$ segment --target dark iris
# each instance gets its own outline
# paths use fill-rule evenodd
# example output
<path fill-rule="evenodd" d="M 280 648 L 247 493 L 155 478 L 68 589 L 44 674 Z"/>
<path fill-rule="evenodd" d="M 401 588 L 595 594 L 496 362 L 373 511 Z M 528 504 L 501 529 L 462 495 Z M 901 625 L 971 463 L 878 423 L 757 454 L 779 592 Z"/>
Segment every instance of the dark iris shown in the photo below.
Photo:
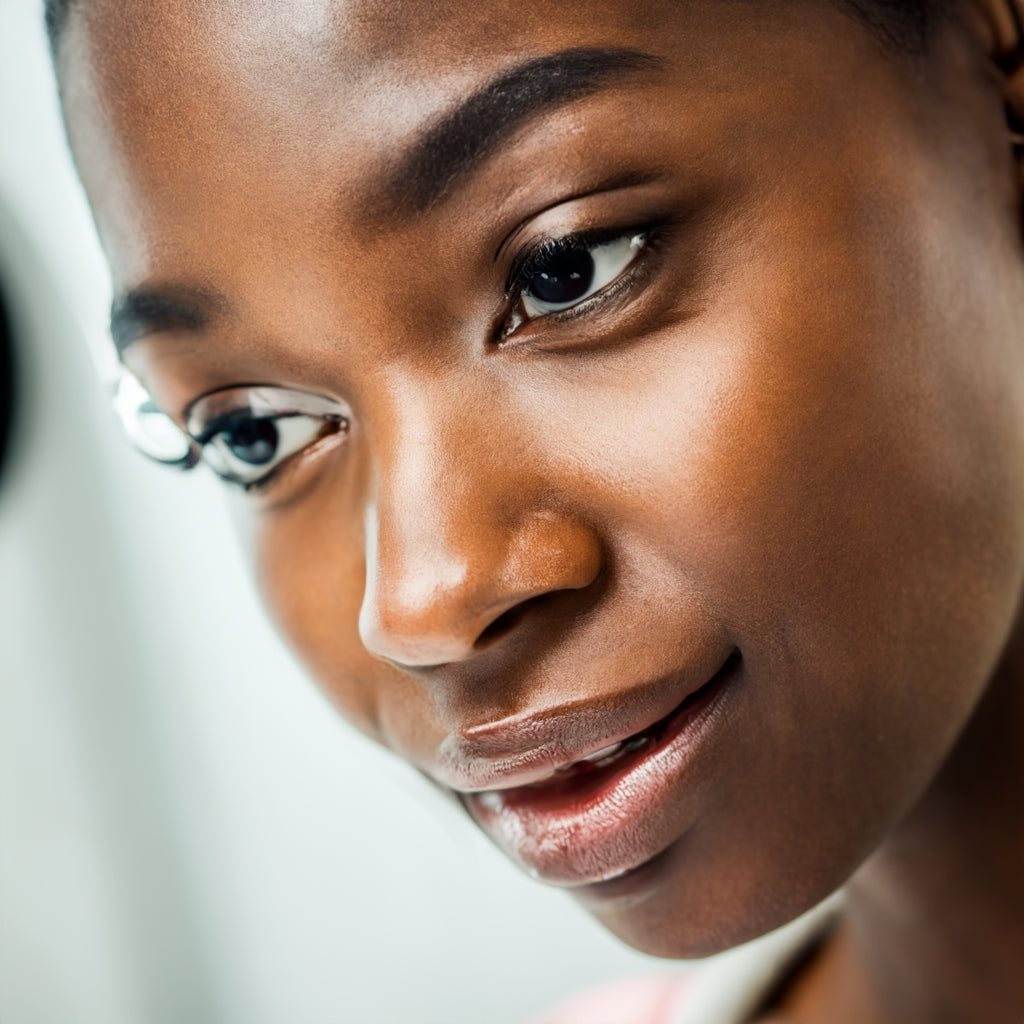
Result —
<path fill-rule="evenodd" d="M 593 257 L 588 249 L 580 245 L 552 255 L 545 262 L 545 269 L 537 272 L 530 278 L 527 290 L 535 298 L 545 303 L 562 304 L 577 301 L 586 295 L 591 288 L 595 269 Z"/>
<path fill-rule="evenodd" d="M 277 428 L 271 419 L 242 419 L 223 428 L 221 435 L 224 444 L 235 458 L 252 465 L 262 465 L 271 461 L 276 453 L 279 441 Z"/>

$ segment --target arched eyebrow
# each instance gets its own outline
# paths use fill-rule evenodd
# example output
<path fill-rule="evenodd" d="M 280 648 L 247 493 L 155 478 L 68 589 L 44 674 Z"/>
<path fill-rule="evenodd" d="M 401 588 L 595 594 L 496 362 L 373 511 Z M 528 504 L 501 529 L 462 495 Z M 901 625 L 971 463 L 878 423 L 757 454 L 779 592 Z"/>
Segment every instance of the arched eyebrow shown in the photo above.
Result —
<path fill-rule="evenodd" d="M 579 48 L 531 59 L 504 72 L 448 112 L 424 132 L 387 175 L 375 209 L 383 208 L 390 219 L 404 219 L 426 211 L 444 199 L 457 179 L 471 172 L 478 164 L 525 123 L 546 112 L 592 94 L 633 73 L 662 69 L 666 59 L 637 50 L 618 48 Z"/>
<path fill-rule="evenodd" d="M 416 216 L 443 200 L 456 180 L 472 172 L 482 161 L 527 122 L 547 112 L 593 94 L 634 73 L 659 71 L 668 64 L 664 58 L 629 48 L 575 48 L 528 60 L 507 70 L 447 112 L 423 132 L 386 175 L 383 186 L 368 207 L 379 217 L 382 212 L 392 221 Z M 176 286 L 135 288 L 116 298 L 111 310 L 110 333 L 119 354 L 142 335 L 162 330 L 198 331 L 227 309 L 226 297 L 196 287 Z"/>

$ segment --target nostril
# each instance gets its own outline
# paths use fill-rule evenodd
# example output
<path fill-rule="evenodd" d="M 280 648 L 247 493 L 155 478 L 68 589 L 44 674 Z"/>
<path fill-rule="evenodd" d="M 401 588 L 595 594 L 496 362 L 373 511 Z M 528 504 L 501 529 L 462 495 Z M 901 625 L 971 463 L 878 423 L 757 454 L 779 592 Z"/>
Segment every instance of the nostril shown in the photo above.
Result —
<path fill-rule="evenodd" d="M 473 652 L 478 653 L 490 647 L 510 634 L 523 628 L 524 620 L 535 620 L 529 631 L 536 629 L 539 620 L 544 620 L 549 628 L 564 629 L 584 615 L 604 591 L 608 581 L 607 574 L 601 573 L 586 581 L 585 585 L 555 588 L 522 599 L 495 618 L 479 633 L 473 645 Z"/>
<path fill-rule="evenodd" d="M 497 617 L 482 630 L 473 646 L 476 652 L 484 650 L 520 627 L 524 619 L 536 614 L 543 606 L 549 606 L 561 596 L 565 596 L 567 592 L 563 590 L 540 594 L 523 600 Z"/>
<path fill-rule="evenodd" d="M 510 534 L 504 504 L 500 515 L 488 513 L 480 534 L 476 515 L 466 527 L 464 502 L 452 509 L 434 499 L 435 514 L 452 518 L 427 531 L 428 522 L 390 499 L 384 512 L 378 512 L 367 530 L 365 587 L 359 614 L 359 634 L 367 653 L 403 668 L 430 668 L 467 659 L 514 641 L 517 647 L 567 628 L 600 594 L 604 563 L 601 540 L 585 523 L 545 511 L 525 516 Z M 444 497 L 444 490 L 434 487 L 430 495 Z"/>
<path fill-rule="evenodd" d="M 514 630 L 524 616 L 526 608 L 537 598 L 520 603 L 500 615 L 485 627 L 479 635 L 474 645 L 475 649 L 481 650 L 489 646 Z"/>

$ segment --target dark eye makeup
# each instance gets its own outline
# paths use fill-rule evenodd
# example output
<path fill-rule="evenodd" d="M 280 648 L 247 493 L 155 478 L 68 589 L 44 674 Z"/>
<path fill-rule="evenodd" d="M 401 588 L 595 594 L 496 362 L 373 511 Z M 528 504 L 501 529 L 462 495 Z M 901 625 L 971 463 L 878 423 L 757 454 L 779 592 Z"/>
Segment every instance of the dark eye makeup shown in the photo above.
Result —
<path fill-rule="evenodd" d="M 506 282 L 505 293 L 513 308 L 502 326 L 501 338 L 508 338 L 528 322 L 575 311 L 586 303 L 588 307 L 629 271 L 636 261 L 642 257 L 651 239 L 653 227 L 607 229 L 548 238 L 522 253 L 514 262 Z"/>
<path fill-rule="evenodd" d="M 341 404 L 324 397 L 289 389 L 266 386 L 232 388 L 215 392 L 197 400 L 187 412 L 187 431 L 202 451 L 203 460 L 222 478 L 251 491 L 267 486 L 287 464 L 290 457 L 326 438 L 347 431 L 349 424 L 348 412 Z"/>
<path fill-rule="evenodd" d="M 191 452 L 189 459 L 156 459 L 191 466 L 201 458 L 219 477 L 252 493 L 268 488 L 283 476 L 304 452 L 310 452 L 328 438 L 348 433 L 350 412 L 343 403 L 311 393 L 266 384 L 221 388 L 195 400 L 185 412 L 185 434 L 161 413 L 153 417 L 152 400 L 139 389 L 149 404 L 138 408 L 132 434 L 151 433 L 155 423 L 162 435 L 172 428 Z M 587 315 L 593 308 L 623 291 L 657 239 L 658 227 L 649 224 L 633 227 L 603 228 L 548 237 L 524 249 L 513 262 L 504 285 L 507 313 L 498 341 L 502 342 L 533 321 L 555 322 Z M 139 444 L 144 450 L 153 449 L 155 444 Z"/>

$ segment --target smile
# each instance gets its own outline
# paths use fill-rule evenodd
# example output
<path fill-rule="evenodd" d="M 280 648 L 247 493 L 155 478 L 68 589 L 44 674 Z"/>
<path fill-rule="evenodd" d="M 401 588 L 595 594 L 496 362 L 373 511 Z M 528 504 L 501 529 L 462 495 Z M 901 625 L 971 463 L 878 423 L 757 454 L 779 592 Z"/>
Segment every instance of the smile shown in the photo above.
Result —
<path fill-rule="evenodd" d="M 687 795 L 695 785 L 688 785 L 718 723 L 728 716 L 722 713 L 726 697 L 738 679 L 743 662 L 735 651 L 711 678 L 689 694 L 666 715 L 633 734 L 581 756 L 554 765 L 536 766 L 524 782 L 461 793 L 460 800 L 485 832 L 532 875 L 551 884 L 575 887 L 605 882 L 627 874 L 660 854 L 685 831 Z M 513 777 L 524 777 L 513 768 Z"/>

